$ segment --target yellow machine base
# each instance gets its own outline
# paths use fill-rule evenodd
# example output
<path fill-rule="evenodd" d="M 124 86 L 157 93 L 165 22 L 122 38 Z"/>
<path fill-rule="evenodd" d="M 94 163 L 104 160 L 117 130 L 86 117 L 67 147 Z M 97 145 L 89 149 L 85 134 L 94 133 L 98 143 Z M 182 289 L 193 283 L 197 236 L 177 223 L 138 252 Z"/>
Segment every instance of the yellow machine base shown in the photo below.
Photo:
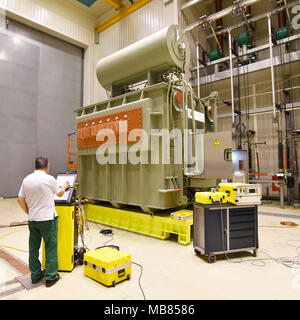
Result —
<path fill-rule="evenodd" d="M 131 276 L 131 258 L 130 254 L 108 247 L 104 247 L 96 250 L 90 251 L 84 254 L 84 274 L 89 277 L 107 286 L 114 286 L 118 283 L 124 280 L 129 280 Z"/>
<path fill-rule="evenodd" d="M 178 220 L 171 218 L 170 214 L 165 215 L 153 216 L 144 213 L 132 211 L 97 205 L 90 204 L 86 204 L 84 210 L 88 220 L 118 228 L 165 240 L 169 238 L 171 233 L 178 236 L 178 241 L 180 244 L 187 245 L 191 243 L 191 227 L 193 224 L 193 219 L 182 220 Z"/>

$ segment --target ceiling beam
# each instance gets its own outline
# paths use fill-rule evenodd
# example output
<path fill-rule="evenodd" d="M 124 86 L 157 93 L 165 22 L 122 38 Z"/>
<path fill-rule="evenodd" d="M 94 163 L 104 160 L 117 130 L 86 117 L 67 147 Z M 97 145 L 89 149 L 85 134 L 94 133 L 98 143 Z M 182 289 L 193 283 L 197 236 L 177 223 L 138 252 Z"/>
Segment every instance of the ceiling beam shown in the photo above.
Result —
<path fill-rule="evenodd" d="M 137 10 L 148 3 L 152 1 L 150 0 L 138 0 L 124 8 L 120 8 L 119 12 L 102 24 L 95 27 L 95 32 L 99 32 L 99 33 L 110 27 L 112 25 L 123 19 L 125 17 Z"/>
<path fill-rule="evenodd" d="M 117 9 L 124 8 L 124 4 L 118 0 L 103 0 L 112 6 Z"/>

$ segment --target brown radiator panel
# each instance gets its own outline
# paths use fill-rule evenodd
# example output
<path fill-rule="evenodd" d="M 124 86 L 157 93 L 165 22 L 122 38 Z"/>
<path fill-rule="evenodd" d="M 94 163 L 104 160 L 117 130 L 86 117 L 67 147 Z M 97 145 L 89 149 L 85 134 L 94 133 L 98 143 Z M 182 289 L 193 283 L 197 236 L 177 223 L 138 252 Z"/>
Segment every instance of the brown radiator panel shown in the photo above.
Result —
<path fill-rule="evenodd" d="M 96 138 L 98 131 L 105 129 L 111 129 L 115 133 L 116 139 L 116 144 L 119 144 L 119 122 L 127 120 L 127 143 L 133 142 L 135 141 L 128 141 L 128 134 L 131 130 L 136 129 L 142 129 L 142 107 L 138 107 L 140 108 L 136 108 L 120 112 L 113 113 L 105 116 L 99 117 L 77 123 L 77 145 L 78 149 L 85 148 L 93 147 L 97 147 L 106 142 L 107 138 L 103 141 L 97 141 Z"/>

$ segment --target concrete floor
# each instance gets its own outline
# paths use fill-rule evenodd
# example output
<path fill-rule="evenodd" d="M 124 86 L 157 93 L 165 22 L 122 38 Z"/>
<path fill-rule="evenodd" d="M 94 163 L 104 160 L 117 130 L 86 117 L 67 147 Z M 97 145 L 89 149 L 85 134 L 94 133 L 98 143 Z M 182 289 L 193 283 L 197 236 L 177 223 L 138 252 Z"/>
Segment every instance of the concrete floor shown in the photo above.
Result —
<path fill-rule="evenodd" d="M 144 269 L 141 281 L 147 300 L 186 299 L 196 300 L 209 299 L 263 299 L 300 299 L 300 265 L 298 270 L 286 267 L 271 260 L 260 262 L 246 261 L 242 263 L 232 263 L 253 258 L 251 254 L 238 254 L 230 255 L 231 262 L 227 261 L 226 257 L 218 255 L 216 264 L 208 264 L 206 258 L 195 256 L 192 244 L 185 246 L 179 245 L 176 240 L 160 240 L 113 228 L 114 234 L 114 240 L 109 243 L 119 245 L 120 249 L 132 255 L 132 260 L 142 265 Z M 1 299 L 11 300 L 67 299 L 134 300 L 143 299 L 138 283 L 140 268 L 133 264 L 132 269 L 132 279 L 119 284 L 114 288 L 108 288 L 84 276 L 83 266 L 78 266 L 70 273 L 60 272 L 61 280 L 51 288 L 39 287 L 28 291 L 24 289 Z M 292 208 L 280 209 L 278 203 L 259 206 L 259 243 L 258 258 L 268 258 L 267 254 L 277 258 L 282 257 L 288 257 L 293 258 L 297 255 L 296 246 L 300 244 L 300 238 L 299 227 L 291 228 L 284 227 L 278 228 L 282 220 L 295 222 L 300 224 L 300 210 Z M 23 226 L 9 228 L 0 228 L 0 236 L 11 231 L 23 230 L 0 239 L 0 245 L 14 246 L 21 249 L 28 250 L 28 229 Z M 15 221 L 22 221 L 26 219 L 26 215 L 19 209 L 15 199 L 0 200 L 0 224 L 6 224 Z M 85 243 L 91 250 L 102 245 L 108 238 L 100 234 L 101 225 L 89 222 L 90 230 L 85 232 Z M 0 283 L 14 279 L 18 274 L 0 260 Z M 10 249 L 5 249 L 18 258 L 28 263 L 28 253 Z M 283 215 L 281 217 L 270 215 L 270 213 Z"/>

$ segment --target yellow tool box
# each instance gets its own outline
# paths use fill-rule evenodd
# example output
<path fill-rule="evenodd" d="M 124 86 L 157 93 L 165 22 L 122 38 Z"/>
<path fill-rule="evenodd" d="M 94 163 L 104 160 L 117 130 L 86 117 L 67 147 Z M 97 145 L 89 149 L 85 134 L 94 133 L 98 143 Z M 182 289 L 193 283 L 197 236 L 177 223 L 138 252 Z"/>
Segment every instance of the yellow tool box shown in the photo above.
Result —
<path fill-rule="evenodd" d="M 219 191 L 227 193 L 229 202 L 236 205 L 257 204 L 261 204 L 262 193 L 261 189 L 261 185 L 257 184 L 232 183 L 220 183 L 219 186 Z"/>
<path fill-rule="evenodd" d="M 203 204 L 214 204 L 227 203 L 227 194 L 222 192 L 196 192 L 195 197 L 195 202 Z"/>
<path fill-rule="evenodd" d="M 115 286 L 119 282 L 125 280 L 129 280 L 131 276 L 131 258 L 130 254 L 126 253 L 110 247 L 103 247 L 92 251 L 90 251 L 84 254 L 84 274 L 89 277 L 107 286 Z"/>
<path fill-rule="evenodd" d="M 179 210 L 181 211 L 172 212 L 171 214 L 171 218 L 177 220 L 185 220 L 192 219 L 193 217 L 193 212 L 189 210 Z"/>

